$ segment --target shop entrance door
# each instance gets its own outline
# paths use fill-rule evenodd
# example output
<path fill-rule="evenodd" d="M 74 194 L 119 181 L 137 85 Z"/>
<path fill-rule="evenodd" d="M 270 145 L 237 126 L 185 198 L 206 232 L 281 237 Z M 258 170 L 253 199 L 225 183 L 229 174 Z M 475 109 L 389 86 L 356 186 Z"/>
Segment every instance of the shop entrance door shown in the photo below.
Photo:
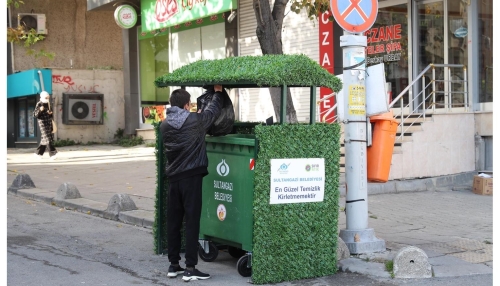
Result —
<path fill-rule="evenodd" d="M 38 140 L 38 125 L 36 120 L 33 116 L 33 112 L 35 108 L 36 104 L 36 96 L 30 96 L 17 99 L 16 102 L 15 119 L 16 117 L 15 128 L 17 131 L 15 144 L 16 148 L 21 148 L 25 147 L 29 148 L 36 147 Z"/>
<path fill-rule="evenodd" d="M 443 1 L 424 0 L 415 2 L 415 30 L 416 34 L 414 38 L 415 40 L 416 62 L 414 74 L 418 75 L 430 64 L 445 64 L 445 48 L 444 9 L 444 5 Z M 414 89 L 414 94 L 419 95 L 417 100 L 418 104 L 431 93 L 433 85 L 429 84 L 433 78 L 433 71 L 429 69 L 423 77 L 428 85 L 424 88 L 420 83 Z M 444 107 L 445 102 L 444 94 L 435 94 L 436 108 L 440 108 Z M 436 70 L 435 80 L 443 80 L 446 75 L 442 69 Z M 441 82 L 436 82 L 436 88 L 441 88 Z M 425 107 L 428 107 L 430 99 L 427 99 Z"/>
<path fill-rule="evenodd" d="M 410 83 L 411 60 L 409 56 L 411 53 L 409 42 L 408 4 L 406 0 L 397 0 L 395 1 L 383 1 L 379 2 L 379 9 L 376 21 L 372 27 L 365 33 L 367 37 L 367 62 L 368 66 L 384 63 L 385 71 L 385 78 L 388 90 L 388 103 L 392 102 Z M 401 99 L 394 105 L 393 110 L 395 114 L 401 113 L 400 109 L 401 105 L 406 106 L 411 102 L 411 93 L 404 93 Z M 404 113 L 408 113 L 408 108 L 405 108 Z"/>
<path fill-rule="evenodd" d="M 429 0 L 415 1 L 414 16 L 415 20 L 414 37 L 415 63 L 413 75 L 418 75 L 430 64 L 460 64 L 467 65 L 467 23 L 466 8 L 461 0 L 447 0 L 441 1 Z M 430 69 L 424 74 L 425 86 L 420 84 L 415 87 L 413 93 L 418 94 L 417 101 L 419 105 L 425 98 L 425 105 L 421 105 L 421 110 L 424 106 L 428 111 L 435 110 L 439 112 L 448 111 L 452 109 L 458 111 L 464 110 L 464 105 L 470 100 L 466 90 L 464 68 L 435 68 L 434 70 Z"/>

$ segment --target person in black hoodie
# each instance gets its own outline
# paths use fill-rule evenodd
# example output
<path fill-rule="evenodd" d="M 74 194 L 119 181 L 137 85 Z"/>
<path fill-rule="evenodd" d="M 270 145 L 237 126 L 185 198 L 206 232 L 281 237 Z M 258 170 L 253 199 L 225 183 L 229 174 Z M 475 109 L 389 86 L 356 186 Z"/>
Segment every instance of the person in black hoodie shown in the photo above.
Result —
<path fill-rule="evenodd" d="M 191 96 L 188 92 L 182 89 L 174 90 L 170 97 L 171 107 L 167 109 L 167 118 L 161 123 L 160 127 L 166 152 L 167 162 L 165 171 L 169 182 L 169 188 L 167 208 L 167 234 L 169 267 L 167 276 L 173 278 L 182 273 L 184 281 L 209 279 L 210 275 L 202 272 L 195 268 L 198 262 L 198 245 L 202 200 L 202 180 L 208 173 L 208 160 L 206 149 L 205 137 L 209 128 L 220 115 L 222 107 L 222 86 L 214 85 L 215 93 L 205 109 L 201 113 L 190 112 Z M 179 265 L 181 244 L 181 230 L 184 216 L 186 233 L 185 258 L 186 270 Z"/>

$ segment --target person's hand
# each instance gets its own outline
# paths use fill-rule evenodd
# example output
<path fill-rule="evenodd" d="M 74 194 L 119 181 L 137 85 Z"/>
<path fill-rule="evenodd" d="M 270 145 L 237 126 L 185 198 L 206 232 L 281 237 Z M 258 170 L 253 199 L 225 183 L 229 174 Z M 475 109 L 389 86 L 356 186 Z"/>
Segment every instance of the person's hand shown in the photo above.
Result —
<path fill-rule="evenodd" d="M 214 89 L 217 93 L 217 91 L 220 92 L 222 91 L 222 86 L 220 85 L 214 85 Z"/>
<path fill-rule="evenodd" d="M 44 107 L 42 105 L 40 108 L 40 111 L 43 111 L 44 109 Z"/>
<path fill-rule="evenodd" d="M 48 114 L 52 114 L 52 112 L 50 111 L 48 111 Z"/>

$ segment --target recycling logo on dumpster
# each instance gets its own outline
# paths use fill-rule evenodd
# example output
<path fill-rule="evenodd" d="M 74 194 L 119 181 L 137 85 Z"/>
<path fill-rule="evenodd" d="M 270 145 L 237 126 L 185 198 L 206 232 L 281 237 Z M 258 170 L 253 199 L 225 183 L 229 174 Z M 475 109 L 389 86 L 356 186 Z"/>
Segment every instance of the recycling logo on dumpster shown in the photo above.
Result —
<path fill-rule="evenodd" d="M 223 158 L 222 161 L 218 164 L 216 169 L 218 174 L 223 177 L 227 176 L 228 175 L 230 170 L 229 166 L 225 161 Z"/>

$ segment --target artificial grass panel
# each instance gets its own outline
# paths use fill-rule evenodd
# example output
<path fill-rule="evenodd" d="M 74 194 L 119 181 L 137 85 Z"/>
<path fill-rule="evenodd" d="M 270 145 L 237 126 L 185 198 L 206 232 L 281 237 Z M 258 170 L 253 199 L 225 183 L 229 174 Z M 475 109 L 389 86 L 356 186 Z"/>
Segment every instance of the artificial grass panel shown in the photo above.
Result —
<path fill-rule="evenodd" d="M 301 54 L 295 54 L 293 55 L 273 55 L 251 56 L 232 57 L 214 60 L 200 60 L 177 69 L 171 73 L 158 77 L 154 82 L 157 87 L 209 84 L 222 84 L 228 87 L 236 87 L 247 84 L 251 84 L 261 87 L 298 86 L 306 87 L 311 86 L 326 87 L 331 89 L 336 92 L 342 90 L 342 83 L 338 78 L 327 71 L 316 62 L 305 55 Z"/>
<path fill-rule="evenodd" d="M 331 275 L 337 272 L 337 259 L 336 255 L 338 231 L 338 206 L 339 194 L 340 126 L 336 124 L 285 124 L 268 126 L 258 125 L 255 128 L 256 137 L 259 143 L 259 149 L 255 169 L 253 250 L 252 265 L 252 279 L 254 284 L 275 283 Z M 270 205 L 270 160 L 280 158 L 325 158 L 325 186 L 323 202 L 284 204 Z"/>

